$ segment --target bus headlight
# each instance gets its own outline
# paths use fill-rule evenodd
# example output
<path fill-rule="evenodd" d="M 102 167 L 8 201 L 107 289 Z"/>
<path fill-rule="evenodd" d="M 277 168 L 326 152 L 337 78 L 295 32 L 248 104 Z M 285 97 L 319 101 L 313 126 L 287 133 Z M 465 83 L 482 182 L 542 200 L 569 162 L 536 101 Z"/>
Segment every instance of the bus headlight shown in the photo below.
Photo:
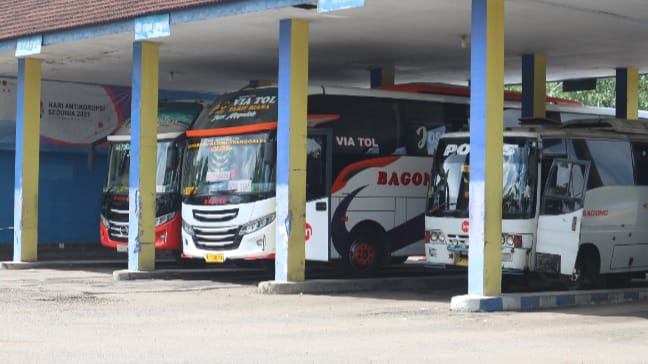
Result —
<path fill-rule="evenodd" d="M 175 216 L 176 212 L 171 212 L 169 213 L 168 213 L 158 217 L 156 217 L 155 224 L 157 226 L 163 225 L 164 224 L 172 220 Z"/>
<path fill-rule="evenodd" d="M 255 232 L 268 225 L 275 220 L 275 213 L 273 213 L 252 221 L 246 224 L 242 225 L 239 231 L 239 236 L 241 236 Z"/>
<path fill-rule="evenodd" d="M 192 226 L 184 220 L 182 220 L 182 229 L 188 234 L 193 236 L 194 234 L 194 230 Z"/>
<path fill-rule="evenodd" d="M 444 243 L 445 241 L 445 237 L 441 230 L 433 229 L 435 230 L 430 230 L 428 231 L 429 241 L 431 243 Z"/>
<path fill-rule="evenodd" d="M 518 248 L 522 247 L 522 236 L 517 234 L 502 234 L 502 246 L 507 247 L 514 247 Z"/>
<path fill-rule="evenodd" d="M 102 214 L 100 214 L 100 218 L 101 222 L 106 229 L 109 229 L 109 220 Z"/>

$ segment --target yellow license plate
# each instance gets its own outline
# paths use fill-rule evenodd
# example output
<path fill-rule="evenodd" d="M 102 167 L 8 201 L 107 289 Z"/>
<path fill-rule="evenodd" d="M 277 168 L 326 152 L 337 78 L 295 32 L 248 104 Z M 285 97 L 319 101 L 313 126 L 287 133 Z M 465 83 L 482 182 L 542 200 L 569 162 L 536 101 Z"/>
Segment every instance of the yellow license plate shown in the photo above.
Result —
<path fill-rule="evenodd" d="M 205 257 L 205 261 L 208 263 L 224 263 L 225 259 L 224 254 L 219 253 L 217 254 L 207 254 Z"/>
<path fill-rule="evenodd" d="M 468 266 L 468 257 L 463 255 L 459 252 L 453 252 L 453 264 L 457 266 L 466 267 Z"/>

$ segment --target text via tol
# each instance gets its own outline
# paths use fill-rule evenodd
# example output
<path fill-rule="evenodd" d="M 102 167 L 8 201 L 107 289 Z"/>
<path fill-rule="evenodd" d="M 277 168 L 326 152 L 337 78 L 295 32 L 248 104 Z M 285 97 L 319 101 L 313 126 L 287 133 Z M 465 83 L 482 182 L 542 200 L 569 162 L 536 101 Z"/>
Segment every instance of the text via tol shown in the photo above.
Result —
<path fill-rule="evenodd" d="M 354 146 L 363 147 L 370 147 L 368 148 L 378 147 L 378 145 L 374 138 L 368 137 L 356 137 L 340 136 L 336 136 L 336 141 L 338 146 L 349 147 L 356 147 Z"/>
<path fill-rule="evenodd" d="M 251 105 L 268 104 L 272 104 L 276 103 L 277 96 L 263 96 L 255 97 L 243 96 L 236 99 L 233 104 L 234 106 Z"/>
<path fill-rule="evenodd" d="M 448 144 L 444 151 L 443 156 L 446 157 L 452 154 L 463 155 L 467 155 L 470 151 L 470 143 L 464 143 L 462 144 Z M 515 154 L 516 145 L 510 144 L 503 144 L 503 156 L 510 156 Z"/>
<path fill-rule="evenodd" d="M 417 186 L 424 185 L 428 185 L 430 180 L 430 173 L 413 172 L 415 173 L 407 172 L 401 172 L 403 173 L 395 172 L 379 171 L 378 174 L 377 185 L 399 186 L 400 185 L 405 186 L 412 185 Z"/>

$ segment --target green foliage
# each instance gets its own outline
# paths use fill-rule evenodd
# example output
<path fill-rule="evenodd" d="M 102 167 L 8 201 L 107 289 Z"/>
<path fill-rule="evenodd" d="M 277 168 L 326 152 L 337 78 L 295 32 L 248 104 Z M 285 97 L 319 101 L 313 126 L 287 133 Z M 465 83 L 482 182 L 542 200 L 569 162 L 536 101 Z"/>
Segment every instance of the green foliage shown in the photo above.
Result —
<path fill-rule="evenodd" d="M 604 107 L 615 108 L 615 90 L 616 82 L 615 78 L 597 79 L 597 85 L 595 90 L 567 92 L 562 91 L 562 82 L 548 82 L 546 86 L 547 94 L 549 96 L 578 101 L 587 106 Z M 638 94 L 640 110 L 648 110 L 648 75 L 640 75 L 638 85 L 639 90 Z M 521 85 L 512 85 L 504 87 L 508 91 L 514 91 L 521 92 Z"/>

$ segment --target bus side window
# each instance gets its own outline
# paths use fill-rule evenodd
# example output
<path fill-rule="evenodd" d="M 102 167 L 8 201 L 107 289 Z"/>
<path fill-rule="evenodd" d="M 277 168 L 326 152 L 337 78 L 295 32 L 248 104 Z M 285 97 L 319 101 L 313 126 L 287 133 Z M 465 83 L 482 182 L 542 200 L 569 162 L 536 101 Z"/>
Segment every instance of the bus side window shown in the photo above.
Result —
<path fill-rule="evenodd" d="M 429 127 L 422 123 L 413 122 L 407 124 L 406 131 L 406 145 L 407 155 L 419 155 L 423 156 L 427 155 L 432 156 L 436 150 L 440 137 L 446 132 L 446 127 L 441 125 L 434 127 Z"/>
<path fill-rule="evenodd" d="M 648 185 L 648 143 L 642 142 L 633 142 L 632 144 L 634 164 L 635 184 L 644 186 Z"/>
<path fill-rule="evenodd" d="M 326 163 L 324 142 L 325 138 L 322 136 L 309 136 L 307 139 L 307 154 L 306 193 L 306 200 L 309 201 L 320 198 L 326 195 Z"/>

